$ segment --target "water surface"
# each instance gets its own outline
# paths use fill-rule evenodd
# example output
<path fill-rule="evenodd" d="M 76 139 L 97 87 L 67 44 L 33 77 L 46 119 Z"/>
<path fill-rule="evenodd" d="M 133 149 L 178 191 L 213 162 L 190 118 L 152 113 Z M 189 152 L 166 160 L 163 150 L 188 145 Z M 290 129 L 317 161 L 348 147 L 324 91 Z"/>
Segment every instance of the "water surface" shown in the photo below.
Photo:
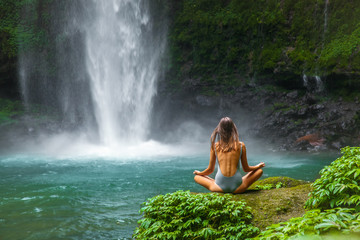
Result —
<path fill-rule="evenodd" d="M 68 157 L 56 158 L 47 156 L 25 155 L 9 155 L 0 157 L 0 234 L 1 239 L 130 239 L 140 217 L 138 212 L 142 203 L 149 197 L 179 190 L 188 190 L 196 192 L 208 192 L 203 188 L 195 184 L 192 173 L 194 169 L 202 170 L 206 168 L 208 163 L 208 155 L 202 154 L 189 156 L 170 156 L 133 158 L 123 159 L 107 157 Z M 261 161 L 267 162 L 263 177 L 274 176 L 289 176 L 294 178 L 312 181 L 317 177 L 320 169 L 336 158 L 332 156 L 304 154 L 298 155 L 267 153 L 254 155 L 248 159 L 250 164 L 255 164 Z"/>

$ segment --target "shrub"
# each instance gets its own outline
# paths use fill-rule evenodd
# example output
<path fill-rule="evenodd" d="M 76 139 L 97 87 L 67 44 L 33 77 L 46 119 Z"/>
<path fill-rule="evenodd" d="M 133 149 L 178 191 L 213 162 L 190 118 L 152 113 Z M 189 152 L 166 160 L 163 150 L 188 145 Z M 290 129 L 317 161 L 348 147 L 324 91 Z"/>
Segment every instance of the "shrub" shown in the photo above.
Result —
<path fill-rule="evenodd" d="M 134 237 L 138 239 L 213 239 L 217 238 L 234 239 L 244 239 L 256 236 L 260 230 L 251 224 L 252 216 L 250 207 L 246 206 L 245 201 L 231 201 L 231 195 L 227 195 L 213 193 L 203 194 L 192 194 L 188 191 L 179 191 L 169 194 L 155 196 L 143 204 L 145 206 L 139 211 L 144 214 L 142 219 L 138 221 L 139 227 L 135 229 Z"/>
<path fill-rule="evenodd" d="M 333 209 L 329 209 L 322 212 L 320 209 L 315 209 L 308 211 L 301 217 L 291 219 L 287 222 L 283 222 L 278 224 L 274 224 L 267 228 L 266 231 L 261 232 L 255 239 L 264 240 L 273 239 L 271 240 L 296 239 L 300 236 L 307 235 L 311 236 L 322 235 L 333 232 L 348 233 L 360 231 L 360 213 L 353 208 L 335 208 Z M 320 237 L 315 239 L 321 239 Z"/>
<path fill-rule="evenodd" d="M 305 205 L 307 209 L 316 208 L 324 209 L 343 206 L 350 206 L 354 207 L 359 205 L 360 201 L 360 147 L 346 147 L 341 150 L 343 156 L 332 162 L 331 165 L 327 166 L 320 171 L 321 177 L 312 184 L 313 189 L 308 200 Z"/>

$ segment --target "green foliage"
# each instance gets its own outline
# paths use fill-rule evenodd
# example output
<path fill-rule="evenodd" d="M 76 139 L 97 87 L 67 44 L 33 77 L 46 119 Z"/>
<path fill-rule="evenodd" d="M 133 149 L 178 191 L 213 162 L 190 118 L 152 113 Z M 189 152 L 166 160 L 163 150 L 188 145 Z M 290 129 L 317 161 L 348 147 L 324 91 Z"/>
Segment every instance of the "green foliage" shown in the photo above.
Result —
<path fill-rule="evenodd" d="M 23 107 L 20 101 L 13 101 L 5 99 L 1 99 L 0 97 L 0 126 L 3 126 L 9 124 L 14 123 L 17 121 L 13 118 L 16 116 L 23 113 Z"/>
<path fill-rule="evenodd" d="M 347 234 L 355 232 L 360 232 L 360 206 L 359 208 L 360 194 L 359 180 L 360 172 L 360 147 L 346 147 L 342 149 L 343 156 L 335 160 L 331 165 L 327 166 L 320 171 L 321 177 L 312 184 L 313 189 L 308 200 L 305 204 L 307 208 L 313 208 L 307 212 L 301 217 L 293 218 L 286 222 L 271 225 L 264 231 L 259 234 L 255 239 L 265 240 L 270 239 L 297 239 L 301 236 L 307 235 L 315 239 L 322 239 L 320 236 L 330 233 L 336 233 Z M 345 206 L 350 206 L 353 208 L 341 208 Z"/>
<path fill-rule="evenodd" d="M 194 0 L 182 0 L 174 18 L 170 32 L 170 49 L 172 61 L 170 72 L 174 73 L 173 81 L 178 82 L 188 78 L 200 79 L 199 88 L 217 85 L 223 87 L 232 86 L 233 82 L 218 76 L 241 75 L 248 79 L 254 76 L 271 84 L 271 79 L 276 79 L 285 86 L 286 82 L 293 81 L 293 78 L 286 78 L 290 73 L 294 76 L 303 74 L 312 75 L 328 75 L 332 73 L 360 73 L 359 20 L 360 8 L 354 1 L 346 2 L 339 0 L 334 0 L 325 5 L 325 0 L 289 0 L 285 1 L 277 0 L 264 0 L 244 1 L 236 0 L 222 1 Z M 246 79 L 238 79 L 237 85 Z M 325 8 L 328 12 L 325 18 Z M 215 81 L 208 80 L 215 77 Z M 286 85 L 291 87 L 291 82 Z M 353 82 L 359 82 L 358 78 Z"/>
<path fill-rule="evenodd" d="M 135 230 L 134 237 L 138 239 L 211 239 L 219 238 L 228 239 L 244 239 L 256 236 L 259 230 L 251 224 L 252 216 L 249 206 L 248 208 L 244 201 L 231 201 L 232 196 L 227 194 L 226 195 L 213 193 L 203 194 L 192 194 L 188 191 L 179 191 L 169 194 L 155 196 L 144 203 L 144 207 L 141 210 L 143 217 L 139 222 L 139 227 Z"/>
<path fill-rule="evenodd" d="M 257 190 L 268 190 L 276 188 L 276 189 L 284 187 L 285 184 L 281 182 L 279 182 L 275 184 L 268 184 L 260 185 L 256 185 L 254 189 Z"/>
<path fill-rule="evenodd" d="M 273 43 L 273 34 L 275 34 L 277 25 L 284 24 L 285 19 L 280 8 L 279 2 L 273 0 L 266 4 L 262 1 L 249 2 L 245 3 L 241 1 L 230 1 L 187 0 L 183 1 L 182 8 L 174 20 L 174 26 L 170 32 L 171 49 L 174 65 L 178 67 L 187 62 L 192 62 L 189 74 L 196 76 L 201 75 L 203 84 L 208 85 L 208 79 L 214 74 L 232 74 L 236 72 L 245 72 L 247 69 L 248 60 L 250 53 L 255 48 L 267 40 Z M 271 44 L 264 50 L 257 53 L 256 61 L 266 62 L 265 69 L 273 67 L 278 60 L 281 53 L 281 45 L 275 41 L 275 45 Z M 230 85 L 234 83 L 226 80 L 228 79 L 221 79 L 216 82 L 217 85 Z M 181 69 L 171 69 L 176 72 Z M 279 54 L 274 54 L 274 49 Z"/>
<path fill-rule="evenodd" d="M 334 161 L 328 166 L 325 167 L 320 171 L 321 177 L 312 184 L 313 191 L 310 193 L 310 197 L 305 204 L 307 208 L 320 208 L 324 209 L 343 206 L 351 206 L 355 207 L 360 205 L 360 147 L 346 147 L 341 150 L 343 155 Z"/>
<path fill-rule="evenodd" d="M 335 208 L 333 209 L 329 209 L 322 212 L 320 209 L 316 209 L 308 211 L 301 217 L 289 219 L 289 221 L 271 225 L 266 230 L 261 232 L 255 239 L 264 240 L 273 239 L 271 240 L 296 239 L 301 236 L 306 235 L 313 236 L 326 234 L 330 232 L 340 232 L 343 234 L 347 234 L 353 232 L 360 232 L 360 213 L 352 208 Z"/>
<path fill-rule="evenodd" d="M 360 50 L 360 24 L 358 24 L 355 30 L 350 34 L 345 35 L 341 35 L 331 41 L 324 49 L 320 59 L 321 63 L 325 66 L 340 68 L 345 69 L 352 67 L 354 71 L 360 71 L 360 65 L 356 64 L 352 64 L 356 58 Z"/>
<path fill-rule="evenodd" d="M 0 25 L 0 41 L 1 45 L 0 47 L 1 51 L 11 57 L 17 56 L 19 49 L 27 51 L 27 50 L 42 46 L 46 44 L 48 40 L 48 36 L 45 31 L 44 27 L 50 20 L 50 19 L 46 11 L 39 12 L 39 9 L 43 8 L 53 0 L 46 0 L 42 1 L 38 0 L 22 0 L 18 1 L 6 0 L 0 0 L 0 14 L 1 18 Z"/>
<path fill-rule="evenodd" d="M 257 185 L 255 188 L 255 190 L 268 190 L 274 188 L 273 184 L 266 184 L 264 185 Z"/>

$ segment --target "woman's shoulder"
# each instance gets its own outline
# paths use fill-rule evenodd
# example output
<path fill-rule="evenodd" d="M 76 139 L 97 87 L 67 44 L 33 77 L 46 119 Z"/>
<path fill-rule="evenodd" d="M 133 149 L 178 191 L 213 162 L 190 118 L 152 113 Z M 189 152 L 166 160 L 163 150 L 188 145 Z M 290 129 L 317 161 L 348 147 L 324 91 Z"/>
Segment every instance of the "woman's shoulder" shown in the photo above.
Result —
<path fill-rule="evenodd" d="M 238 142 L 239 146 L 244 147 L 242 146 L 246 146 L 245 145 L 243 142 L 239 141 Z"/>

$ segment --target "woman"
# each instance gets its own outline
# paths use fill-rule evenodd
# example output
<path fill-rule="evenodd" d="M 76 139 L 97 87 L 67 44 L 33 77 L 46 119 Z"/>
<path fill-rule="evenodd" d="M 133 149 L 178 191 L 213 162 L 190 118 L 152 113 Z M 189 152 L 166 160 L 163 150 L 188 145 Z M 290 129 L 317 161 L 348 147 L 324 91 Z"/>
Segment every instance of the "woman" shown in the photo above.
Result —
<path fill-rule="evenodd" d="M 220 121 L 218 125 L 213 132 L 211 136 L 210 160 L 208 168 L 201 172 L 196 170 L 194 172 L 195 175 L 194 180 L 201 185 L 213 192 L 236 193 L 242 193 L 253 183 L 261 177 L 263 172 L 261 168 L 265 167 L 265 164 L 262 162 L 255 166 L 249 166 L 247 161 L 245 144 L 239 141 L 238 132 L 236 127 L 232 120 L 228 117 L 224 117 Z M 208 176 L 214 171 L 214 170 L 216 163 L 217 167 L 217 173 L 214 180 Z M 243 177 L 241 176 L 240 169 L 240 160 L 244 171 L 249 173 Z M 219 141 L 215 142 L 218 137 Z"/>

